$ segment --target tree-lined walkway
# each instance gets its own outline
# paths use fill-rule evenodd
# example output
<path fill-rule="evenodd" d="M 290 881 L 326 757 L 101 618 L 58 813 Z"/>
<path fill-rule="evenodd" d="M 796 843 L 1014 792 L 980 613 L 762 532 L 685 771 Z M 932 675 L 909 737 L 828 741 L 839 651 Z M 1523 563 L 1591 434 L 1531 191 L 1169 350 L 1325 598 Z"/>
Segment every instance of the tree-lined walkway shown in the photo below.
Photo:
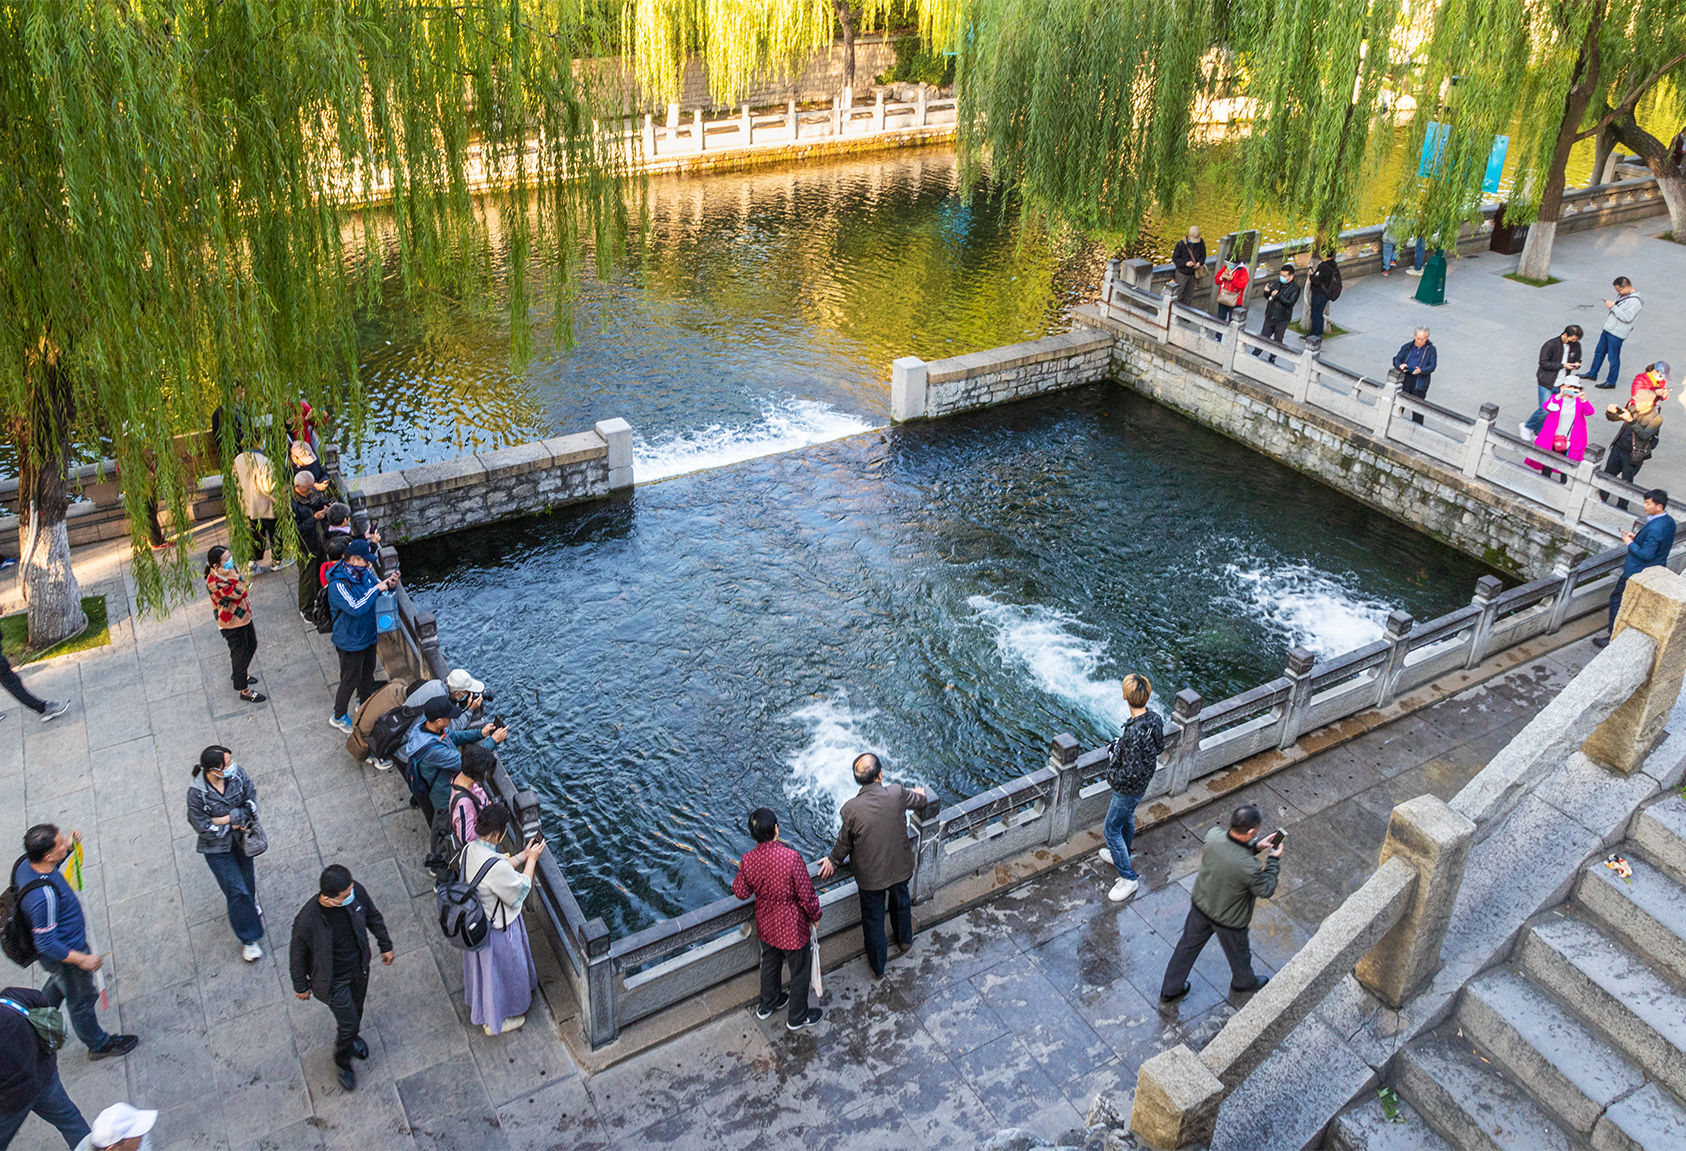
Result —
<path fill-rule="evenodd" d="M 264 705 L 242 704 L 227 684 L 227 653 L 203 601 L 181 606 L 167 620 L 135 620 L 120 549 L 78 555 L 89 583 L 111 600 L 113 645 L 25 671 L 35 691 L 73 702 L 72 712 L 47 726 L 9 702 L 0 730 L 0 837 L 16 845 L 26 825 L 46 820 L 82 830 L 88 849 L 86 904 L 113 991 L 106 1027 L 140 1033 L 142 1045 L 127 1057 L 90 1064 L 74 1039 L 59 1060 L 69 1092 L 89 1116 L 118 1099 L 161 1110 L 160 1147 L 207 1148 L 747 1148 L 802 1142 L 809 1148 L 969 1148 L 1000 1127 L 1021 1125 L 1053 1135 L 1077 1125 L 1100 1092 L 1126 1107 L 1139 1063 L 1174 1042 L 1204 1043 L 1234 1008 L 1218 948 L 1201 957 L 1193 994 L 1168 1015 L 1157 1010 L 1156 988 L 1185 910 L 1201 834 L 1227 802 L 1145 833 L 1138 842 L 1144 892 L 1122 908 L 1104 900 L 1107 879 L 1090 856 L 926 932 L 879 985 L 856 960 L 826 975 L 825 1022 L 798 1036 L 743 1009 L 591 1077 L 582 1076 L 540 1004 L 523 1030 L 491 1040 L 466 1022 L 458 955 L 437 939 L 422 830 L 397 777 L 353 764 L 327 722 L 333 651 L 293 610 L 291 571 L 257 577 L 254 590 Z M 1262 906 L 1253 933 L 1261 967 L 1275 971 L 1370 870 L 1392 803 L 1428 791 L 1448 797 L 1592 654 L 1584 641 L 1520 665 L 1490 683 L 1311 759 L 1242 793 L 1292 832 L 1279 897 Z M 373 1050 L 351 1095 L 335 1083 L 327 1009 L 292 997 L 284 962 L 288 927 L 325 863 L 345 862 L 383 910 L 397 945 L 397 962 L 373 972 L 365 1032 Z M 190 764 L 212 742 L 227 744 L 257 781 L 272 845 L 256 869 L 271 932 L 262 961 L 245 964 L 182 811 Z M 14 1144 L 22 1151 L 48 1151 L 61 1143 L 48 1126 L 31 1118 Z"/>

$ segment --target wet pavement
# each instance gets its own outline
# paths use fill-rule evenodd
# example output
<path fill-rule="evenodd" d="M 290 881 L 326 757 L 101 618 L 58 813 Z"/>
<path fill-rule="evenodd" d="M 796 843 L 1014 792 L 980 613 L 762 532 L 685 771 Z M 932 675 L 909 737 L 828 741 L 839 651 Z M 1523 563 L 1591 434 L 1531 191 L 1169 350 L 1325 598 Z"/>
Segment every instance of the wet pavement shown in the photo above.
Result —
<path fill-rule="evenodd" d="M 1325 753 L 1137 839 L 1142 894 L 1121 908 L 1103 898 L 1110 879 L 1094 856 L 1060 868 L 921 934 L 912 951 L 875 982 L 859 958 L 825 975 L 824 1021 L 801 1034 L 742 1009 L 590 1077 L 581 1073 L 540 1004 L 524 1030 L 491 1040 L 466 1023 L 459 957 L 436 938 L 421 826 L 397 777 L 354 765 L 327 722 L 334 652 L 292 609 L 293 571 L 257 577 L 254 598 L 265 706 L 241 704 L 226 683 L 226 650 L 202 601 L 158 621 L 133 618 L 121 554 L 92 548 L 76 557 L 89 591 L 111 596 L 113 646 L 26 669 L 24 679 L 39 695 L 72 699 L 71 713 L 47 726 L 8 700 L 0 734 L 0 839 L 17 844 L 27 824 L 50 820 L 82 831 L 88 845 L 86 909 L 108 959 L 112 1003 L 104 1026 L 142 1034 L 130 1056 L 91 1064 L 74 1038 L 59 1059 L 68 1091 L 88 1117 L 118 1099 L 163 1111 L 156 1141 L 161 1148 L 635 1148 L 971 1148 L 1002 1127 L 1021 1126 L 1052 1137 L 1078 1125 L 1099 1093 L 1126 1111 L 1138 1066 L 1178 1041 L 1199 1048 L 1237 1007 L 1221 950 L 1211 945 L 1196 967 L 1188 999 L 1161 1013 L 1157 987 L 1186 910 L 1202 834 L 1236 802 L 1252 799 L 1291 834 L 1277 897 L 1260 904 L 1252 934 L 1258 970 L 1274 972 L 1369 873 L 1393 804 L 1428 791 L 1448 799 L 1593 653 L 1584 640 Z M 373 971 L 365 1032 L 373 1051 L 349 1096 L 333 1081 L 329 1012 L 292 997 L 279 947 L 325 862 L 346 862 L 384 912 L 397 945 L 397 963 Z M 195 854 L 183 804 L 191 762 L 211 742 L 227 744 L 257 780 L 272 846 L 256 867 L 272 930 L 263 961 L 243 964 L 210 874 Z M 59 1147 L 55 1131 L 32 1117 L 12 1145 L 22 1151 Z"/>

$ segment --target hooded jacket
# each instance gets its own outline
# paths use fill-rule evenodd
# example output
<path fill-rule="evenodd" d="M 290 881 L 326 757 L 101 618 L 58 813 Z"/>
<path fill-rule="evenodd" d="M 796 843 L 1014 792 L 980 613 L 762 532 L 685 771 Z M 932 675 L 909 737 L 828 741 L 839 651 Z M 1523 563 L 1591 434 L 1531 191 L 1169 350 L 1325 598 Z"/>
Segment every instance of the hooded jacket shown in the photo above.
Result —
<path fill-rule="evenodd" d="M 376 612 L 377 597 L 382 589 L 382 582 L 369 566 L 357 567 L 342 561 L 330 570 L 327 584 L 330 609 L 333 617 L 332 640 L 336 650 L 359 653 L 375 645 L 377 639 Z"/>

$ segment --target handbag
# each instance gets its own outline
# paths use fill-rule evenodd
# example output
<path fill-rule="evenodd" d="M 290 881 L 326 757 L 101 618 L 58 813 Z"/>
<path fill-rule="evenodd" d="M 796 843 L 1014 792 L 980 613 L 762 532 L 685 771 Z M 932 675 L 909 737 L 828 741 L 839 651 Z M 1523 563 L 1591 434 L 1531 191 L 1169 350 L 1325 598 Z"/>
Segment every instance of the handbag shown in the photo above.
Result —
<path fill-rule="evenodd" d="M 27 1008 L 10 998 L 0 998 L 0 1002 L 24 1015 L 35 1030 L 41 1044 L 47 1053 L 56 1052 L 64 1046 L 67 1034 L 64 1018 L 58 1007 Z"/>
<path fill-rule="evenodd" d="M 810 988 L 812 998 L 823 998 L 823 984 L 820 955 L 820 943 L 816 924 L 810 924 Z"/>
<path fill-rule="evenodd" d="M 1217 298 L 1217 302 L 1223 306 L 1234 306 L 1239 303 L 1241 294 L 1239 291 L 1232 290 L 1227 287 L 1219 291 Z"/>
<path fill-rule="evenodd" d="M 1554 435 L 1552 443 L 1552 451 L 1559 453 L 1566 453 L 1569 447 L 1569 438 L 1564 435 Z"/>
<path fill-rule="evenodd" d="M 266 833 L 258 820 L 255 800 L 248 800 L 247 807 L 251 814 L 249 821 L 243 827 L 238 847 L 246 857 L 251 858 L 263 854 L 269 846 Z"/>

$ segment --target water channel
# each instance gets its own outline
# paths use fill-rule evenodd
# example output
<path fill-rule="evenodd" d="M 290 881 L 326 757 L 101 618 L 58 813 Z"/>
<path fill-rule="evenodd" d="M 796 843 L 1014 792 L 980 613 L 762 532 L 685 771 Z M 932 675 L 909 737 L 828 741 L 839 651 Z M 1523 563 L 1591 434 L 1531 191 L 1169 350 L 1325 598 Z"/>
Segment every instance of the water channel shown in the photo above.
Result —
<path fill-rule="evenodd" d="M 498 705 L 515 727 L 505 754 L 542 797 L 549 830 L 580 903 L 619 932 L 721 896 L 746 845 L 742 817 L 762 803 L 780 811 L 785 837 L 811 856 L 829 845 L 856 751 L 878 749 L 895 777 L 924 781 L 952 801 L 1042 765 L 1050 735 L 1070 730 L 1088 747 L 1111 735 L 1119 718 L 1119 679 L 1132 668 L 1153 677 L 1162 707 L 1183 686 L 1216 700 L 1280 674 L 1292 643 L 1329 655 L 1377 638 L 1388 610 L 1399 605 L 1425 619 L 1467 601 L 1481 566 L 1112 384 L 927 425 L 901 426 L 638 487 L 631 497 L 405 547 L 404 572 L 420 603 L 438 613 L 443 650 L 505 692 Z"/>

